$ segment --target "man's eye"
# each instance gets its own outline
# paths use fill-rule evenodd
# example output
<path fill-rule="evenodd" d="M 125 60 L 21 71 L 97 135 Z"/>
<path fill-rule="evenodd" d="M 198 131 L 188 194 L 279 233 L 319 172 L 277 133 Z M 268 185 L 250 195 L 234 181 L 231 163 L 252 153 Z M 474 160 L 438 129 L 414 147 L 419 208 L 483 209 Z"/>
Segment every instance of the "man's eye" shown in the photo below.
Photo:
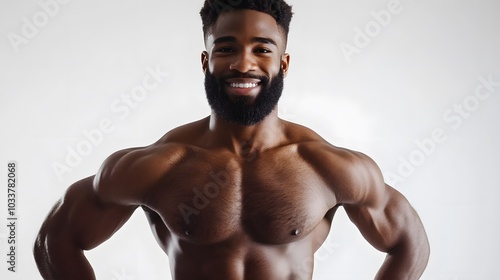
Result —
<path fill-rule="evenodd" d="M 272 52 L 268 49 L 262 48 L 260 48 L 256 50 L 256 53 L 269 53 Z"/>

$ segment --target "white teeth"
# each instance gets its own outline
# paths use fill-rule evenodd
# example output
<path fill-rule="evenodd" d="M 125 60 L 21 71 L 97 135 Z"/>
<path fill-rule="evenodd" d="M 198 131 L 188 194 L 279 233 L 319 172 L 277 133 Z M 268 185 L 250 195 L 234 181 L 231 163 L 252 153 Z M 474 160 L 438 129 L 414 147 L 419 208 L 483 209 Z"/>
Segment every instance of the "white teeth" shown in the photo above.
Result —
<path fill-rule="evenodd" d="M 252 88 L 257 86 L 257 83 L 230 83 L 230 86 L 236 88 Z"/>

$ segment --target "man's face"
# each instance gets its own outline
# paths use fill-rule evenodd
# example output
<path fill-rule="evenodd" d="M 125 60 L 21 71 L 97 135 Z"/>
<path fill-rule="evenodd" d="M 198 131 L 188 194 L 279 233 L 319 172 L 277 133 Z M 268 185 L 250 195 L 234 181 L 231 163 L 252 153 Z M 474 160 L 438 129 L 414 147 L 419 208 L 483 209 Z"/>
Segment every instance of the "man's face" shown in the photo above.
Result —
<path fill-rule="evenodd" d="M 202 53 L 202 63 L 205 74 L 205 87 L 209 103 L 217 115 L 230 122 L 242 125 L 252 125 L 259 122 L 275 108 L 283 88 L 283 79 L 288 69 L 289 57 L 285 52 L 285 43 L 284 36 L 274 18 L 267 14 L 251 10 L 236 10 L 222 13 L 212 27 L 206 41 L 207 51 Z"/>

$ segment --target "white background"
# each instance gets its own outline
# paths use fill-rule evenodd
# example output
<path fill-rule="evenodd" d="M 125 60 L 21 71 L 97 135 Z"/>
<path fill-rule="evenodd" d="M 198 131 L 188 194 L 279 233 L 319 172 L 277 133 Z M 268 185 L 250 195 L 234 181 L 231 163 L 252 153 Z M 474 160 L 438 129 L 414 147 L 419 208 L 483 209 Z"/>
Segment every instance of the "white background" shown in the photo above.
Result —
<path fill-rule="evenodd" d="M 291 65 L 280 107 L 280 117 L 311 127 L 334 145 L 360 150 L 374 158 L 393 185 L 408 198 L 420 214 L 430 238 L 432 253 L 428 267 L 422 279 L 498 279 L 500 243 L 499 197 L 500 87 L 480 88 L 481 100 L 474 96 L 482 78 L 500 82 L 500 2 L 495 0 L 461 1 L 400 0 L 398 11 L 384 27 L 377 23 L 372 12 L 387 10 L 388 0 L 326 1 L 288 0 L 294 7 L 288 51 L 291 55 Z M 40 279 L 32 255 L 32 247 L 37 231 L 50 208 L 72 182 L 95 173 L 103 160 L 111 153 L 123 148 L 150 144 L 174 127 L 206 116 L 209 112 L 204 93 L 199 53 L 204 50 L 199 13 L 203 1 L 129 0 L 89 1 L 71 0 L 46 17 L 38 1 L 0 0 L 0 153 L 0 164 L 6 177 L 8 160 L 18 162 L 18 273 L 7 272 L 6 256 L 8 232 L 6 226 L 0 226 L 0 279 Z M 141 211 L 137 211 L 128 223 L 106 243 L 87 254 L 95 269 L 99 279 L 170 279 L 168 259 L 157 246 Z M 314 279 L 371 279 L 385 257 L 366 243 L 342 211 L 338 212 L 328 241 L 318 254 Z M 102 120 L 109 120 L 114 131 L 107 133 L 68 171 L 58 177 L 53 168 L 54 164 L 65 164 L 69 151 L 87 140 L 82 132 L 96 130 Z M 121 95 L 130 95 L 148 74 L 147 67 L 170 73 L 127 113 L 117 114 L 111 104 L 123 106 Z M 358 52 L 349 56 L 342 52 L 341 44 L 356 46 L 356 28 L 363 30 L 371 28 L 370 44 L 358 40 Z M 423 152 L 416 143 L 426 143 L 436 129 L 441 132 L 440 141 Z M 6 180 L 3 180 L 0 215 L 6 225 Z M 24 18 L 38 24 L 37 30 L 26 31 Z M 455 105 L 465 103 L 463 115 L 455 113 Z M 13 33 L 25 41 L 12 43 Z"/>

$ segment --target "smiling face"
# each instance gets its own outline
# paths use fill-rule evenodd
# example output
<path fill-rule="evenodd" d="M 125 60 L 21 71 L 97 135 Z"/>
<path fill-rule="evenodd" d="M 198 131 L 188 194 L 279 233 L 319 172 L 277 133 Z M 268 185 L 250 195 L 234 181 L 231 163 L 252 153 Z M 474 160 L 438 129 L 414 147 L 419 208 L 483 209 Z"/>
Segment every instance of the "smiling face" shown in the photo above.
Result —
<path fill-rule="evenodd" d="M 208 50 L 202 53 L 202 66 L 205 73 L 205 86 L 209 103 L 217 115 L 230 122 L 245 125 L 251 125 L 259 122 L 275 108 L 283 88 L 283 79 L 288 69 L 289 55 L 285 53 L 285 35 L 272 16 L 258 11 L 242 9 L 226 12 L 220 15 L 215 24 L 211 27 L 205 43 Z"/>

